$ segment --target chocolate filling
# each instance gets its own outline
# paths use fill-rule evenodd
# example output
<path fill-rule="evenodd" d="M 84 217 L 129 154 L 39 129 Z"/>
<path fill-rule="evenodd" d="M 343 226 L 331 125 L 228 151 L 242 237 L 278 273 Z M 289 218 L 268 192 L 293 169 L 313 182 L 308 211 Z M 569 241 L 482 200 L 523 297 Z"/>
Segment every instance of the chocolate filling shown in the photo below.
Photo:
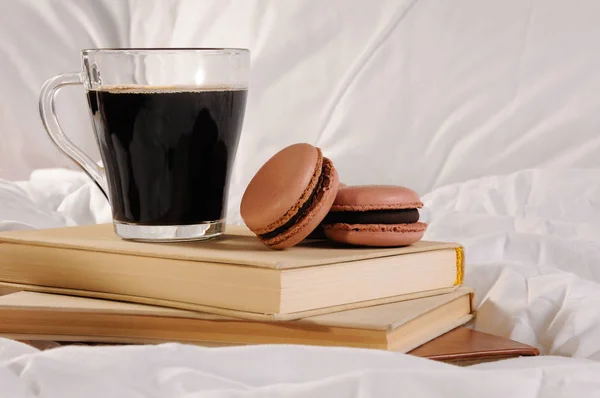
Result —
<path fill-rule="evenodd" d="M 298 221 L 304 217 L 313 206 L 317 202 L 321 199 L 325 188 L 329 184 L 330 164 L 324 160 L 320 177 L 314 190 L 308 199 L 300 208 L 297 213 L 293 216 L 283 225 L 270 232 L 258 236 L 262 239 L 270 239 L 286 231 L 294 226 Z"/>
<path fill-rule="evenodd" d="M 327 224 L 343 223 L 350 224 L 409 224 L 418 222 L 419 218 L 419 213 L 417 209 L 399 209 L 395 210 L 383 210 L 361 211 L 340 211 L 330 212 L 322 223 Z"/>

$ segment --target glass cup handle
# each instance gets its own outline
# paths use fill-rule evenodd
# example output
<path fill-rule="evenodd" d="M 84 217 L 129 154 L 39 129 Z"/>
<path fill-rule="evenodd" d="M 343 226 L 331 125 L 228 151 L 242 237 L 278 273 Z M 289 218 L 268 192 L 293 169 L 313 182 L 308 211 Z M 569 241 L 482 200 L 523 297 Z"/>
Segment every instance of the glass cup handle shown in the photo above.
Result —
<path fill-rule="evenodd" d="M 106 176 L 104 169 L 98 165 L 87 155 L 80 149 L 70 141 L 61 128 L 56 115 L 55 108 L 54 99 L 60 88 L 67 85 L 72 85 L 83 84 L 83 77 L 81 73 L 66 73 L 55 76 L 46 81 L 41 90 L 39 101 L 39 111 L 45 130 L 58 148 L 86 172 L 98 186 L 106 198 L 109 199 Z"/>

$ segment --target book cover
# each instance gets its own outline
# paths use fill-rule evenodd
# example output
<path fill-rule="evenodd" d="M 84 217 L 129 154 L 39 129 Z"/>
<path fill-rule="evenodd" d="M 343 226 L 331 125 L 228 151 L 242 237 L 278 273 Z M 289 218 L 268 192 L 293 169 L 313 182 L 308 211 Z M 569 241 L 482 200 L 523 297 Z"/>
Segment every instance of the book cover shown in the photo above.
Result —
<path fill-rule="evenodd" d="M 308 241 L 288 250 L 276 251 L 266 248 L 243 226 L 230 226 L 226 234 L 212 241 L 177 243 L 148 243 L 125 241 L 114 234 L 110 224 L 40 230 L 15 231 L 0 233 L 0 282 L 5 285 L 37 291 L 137 302 L 253 319 L 288 320 L 360 306 L 365 306 L 451 292 L 461 285 L 464 271 L 464 256 L 462 246 L 451 242 L 419 242 L 411 246 L 395 248 L 365 248 L 344 246 L 325 241 Z"/>
<path fill-rule="evenodd" d="M 473 290 L 463 287 L 447 294 L 348 310 L 279 323 L 252 321 L 205 313 L 122 302 L 23 291 L 0 297 L 0 335 L 11 338 L 64 341 L 91 341 L 121 343 L 147 343 L 173 341 L 205 345 L 273 344 L 305 344 L 335 346 L 364 347 L 406 352 L 469 321 L 473 315 Z"/>

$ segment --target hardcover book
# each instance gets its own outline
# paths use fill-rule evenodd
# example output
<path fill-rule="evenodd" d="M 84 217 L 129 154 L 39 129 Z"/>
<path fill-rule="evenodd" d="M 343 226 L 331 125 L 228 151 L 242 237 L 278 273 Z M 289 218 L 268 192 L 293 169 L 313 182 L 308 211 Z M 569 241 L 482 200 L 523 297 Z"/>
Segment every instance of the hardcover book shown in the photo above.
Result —
<path fill-rule="evenodd" d="M 308 240 L 288 250 L 271 250 L 262 245 L 250 231 L 241 226 L 229 226 L 225 234 L 213 240 L 181 243 L 146 243 L 122 240 L 113 232 L 111 224 L 7 232 L 0 233 L 0 283 L 8 287 L 51 293 L 66 294 L 150 304 L 258 320 L 290 320 L 357 307 L 362 307 L 451 292 L 462 284 L 464 262 L 462 245 L 456 243 L 421 241 L 409 246 L 392 248 L 372 248 L 345 246 L 322 240 Z"/>

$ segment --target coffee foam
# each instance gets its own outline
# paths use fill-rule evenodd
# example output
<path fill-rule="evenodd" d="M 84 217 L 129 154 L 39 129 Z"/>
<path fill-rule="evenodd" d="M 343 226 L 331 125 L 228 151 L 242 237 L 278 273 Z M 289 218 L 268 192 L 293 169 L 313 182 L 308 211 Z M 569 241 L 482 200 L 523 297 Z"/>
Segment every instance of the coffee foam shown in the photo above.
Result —
<path fill-rule="evenodd" d="M 203 92 L 226 91 L 234 91 L 247 90 L 247 87 L 243 86 L 222 85 L 200 86 L 153 86 L 131 85 L 115 85 L 111 86 L 104 86 L 100 88 L 90 89 L 87 91 L 93 91 L 115 93 L 129 93 L 136 94 L 159 93 L 169 93 L 192 92 Z"/>

